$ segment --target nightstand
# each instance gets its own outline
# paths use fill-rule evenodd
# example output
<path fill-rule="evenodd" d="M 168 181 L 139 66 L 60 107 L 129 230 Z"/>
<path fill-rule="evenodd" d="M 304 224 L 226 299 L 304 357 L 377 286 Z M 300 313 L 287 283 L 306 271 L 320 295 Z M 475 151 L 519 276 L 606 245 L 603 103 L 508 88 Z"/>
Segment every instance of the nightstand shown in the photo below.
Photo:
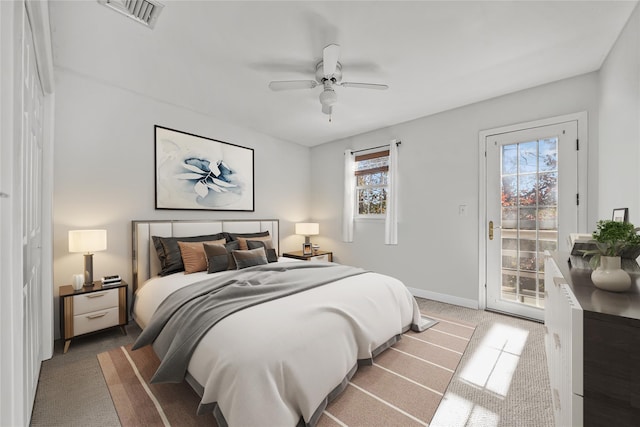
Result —
<path fill-rule="evenodd" d="M 59 287 L 60 307 L 61 337 L 65 340 L 64 353 L 68 351 L 72 338 L 86 334 L 105 330 L 119 325 L 122 331 L 126 335 L 128 296 L 128 284 L 122 280 L 120 284 L 103 287 L 101 281 L 94 281 L 92 286 L 85 286 L 76 292 L 71 285 Z"/>
<path fill-rule="evenodd" d="M 318 261 L 333 262 L 333 256 L 332 252 L 322 251 L 317 251 L 312 254 L 304 255 L 302 251 L 293 251 L 291 252 L 283 253 L 282 256 L 292 258 L 309 261 Z"/>

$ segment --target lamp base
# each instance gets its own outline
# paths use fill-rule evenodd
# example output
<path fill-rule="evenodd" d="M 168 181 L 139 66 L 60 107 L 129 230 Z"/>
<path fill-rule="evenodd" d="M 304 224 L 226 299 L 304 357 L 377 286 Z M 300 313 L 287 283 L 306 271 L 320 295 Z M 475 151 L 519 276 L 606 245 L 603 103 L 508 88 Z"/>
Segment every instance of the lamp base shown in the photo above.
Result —
<path fill-rule="evenodd" d="M 93 254 L 88 253 L 84 255 L 84 287 L 93 287 Z"/>

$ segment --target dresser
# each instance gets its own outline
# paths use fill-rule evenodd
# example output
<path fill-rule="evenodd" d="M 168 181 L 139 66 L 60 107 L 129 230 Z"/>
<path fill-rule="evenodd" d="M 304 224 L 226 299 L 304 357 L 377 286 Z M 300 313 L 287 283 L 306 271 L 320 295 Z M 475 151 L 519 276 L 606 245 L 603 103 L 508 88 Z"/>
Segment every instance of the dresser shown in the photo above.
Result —
<path fill-rule="evenodd" d="M 68 351 L 72 339 L 78 336 L 104 330 L 119 325 L 122 331 L 126 335 L 125 327 L 128 321 L 127 312 L 128 284 L 123 281 L 116 285 L 111 285 L 103 288 L 101 281 L 95 281 L 92 286 L 87 286 L 75 291 L 71 285 L 59 287 L 61 335 L 65 341 L 64 354 Z"/>
<path fill-rule="evenodd" d="M 596 288 L 590 280 L 591 270 L 572 268 L 569 263 L 569 254 L 565 252 L 556 252 L 545 256 L 545 291 L 546 295 L 545 322 L 546 333 L 545 342 L 554 409 L 556 426 L 637 426 L 640 422 L 640 274 L 631 272 L 632 286 L 629 291 L 622 293 L 607 292 Z"/>

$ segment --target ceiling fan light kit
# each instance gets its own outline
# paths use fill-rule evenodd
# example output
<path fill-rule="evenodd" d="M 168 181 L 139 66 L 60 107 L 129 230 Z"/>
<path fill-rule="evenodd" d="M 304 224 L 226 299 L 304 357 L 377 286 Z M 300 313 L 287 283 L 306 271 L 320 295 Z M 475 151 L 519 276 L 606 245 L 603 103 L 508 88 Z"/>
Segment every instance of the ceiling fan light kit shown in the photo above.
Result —
<path fill-rule="evenodd" d="M 333 89 L 325 89 L 320 95 L 320 101 L 323 106 L 326 106 L 331 107 L 337 103 L 337 95 Z"/>
<path fill-rule="evenodd" d="M 323 59 L 316 65 L 315 80 L 273 81 L 269 83 L 269 88 L 275 91 L 301 89 L 312 89 L 320 85 L 324 87 L 319 97 L 323 113 L 330 115 L 332 114 L 332 108 L 337 102 L 337 95 L 334 89 L 334 86 L 381 90 L 385 90 L 389 86 L 382 84 L 361 83 L 353 82 L 346 82 L 342 83 L 342 65 L 338 62 L 340 50 L 340 46 L 336 44 L 330 44 L 323 49 Z"/>

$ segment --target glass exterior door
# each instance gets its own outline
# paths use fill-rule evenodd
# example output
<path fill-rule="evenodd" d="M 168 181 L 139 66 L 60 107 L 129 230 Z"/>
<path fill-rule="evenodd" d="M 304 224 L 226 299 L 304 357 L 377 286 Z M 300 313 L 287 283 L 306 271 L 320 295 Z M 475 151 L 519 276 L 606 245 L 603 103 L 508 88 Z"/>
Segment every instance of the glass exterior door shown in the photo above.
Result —
<path fill-rule="evenodd" d="M 535 307 L 544 308 L 544 263 L 543 254 L 545 250 L 557 251 L 558 243 L 558 172 L 558 137 L 549 138 L 505 145 L 501 146 L 501 268 L 502 284 L 500 292 L 503 300 L 517 302 Z"/>
<path fill-rule="evenodd" d="M 577 128 L 576 121 L 558 125 L 548 126 L 487 137 L 487 219 L 493 223 L 493 238 L 487 235 L 487 307 L 493 309 L 536 319 L 542 320 L 544 305 L 544 250 L 554 251 L 558 249 L 560 236 L 577 230 L 577 207 L 574 202 L 577 189 L 577 158 L 575 147 Z"/>

